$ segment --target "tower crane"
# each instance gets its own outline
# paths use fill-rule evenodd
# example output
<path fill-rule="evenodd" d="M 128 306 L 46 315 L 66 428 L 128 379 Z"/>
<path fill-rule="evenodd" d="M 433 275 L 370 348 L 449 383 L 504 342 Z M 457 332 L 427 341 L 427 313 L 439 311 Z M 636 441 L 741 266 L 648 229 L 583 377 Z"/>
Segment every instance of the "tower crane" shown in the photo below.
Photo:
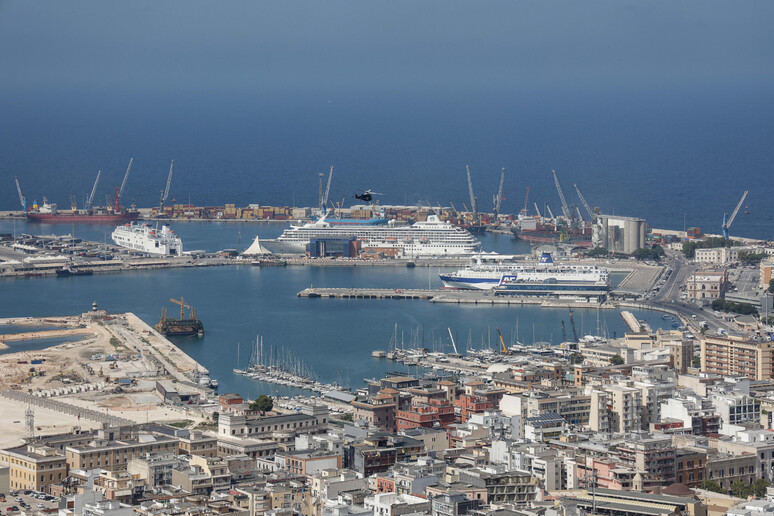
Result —
<path fill-rule="evenodd" d="M 581 193 L 578 187 L 577 188 L 577 184 L 573 184 L 574 187 L 579 198 L 585 209 L 593 221 L 595 218 L 595 214 L 594 212 Z"/>
<path fill-rule="evenodd" d="M 325 212 L 328 201 L 332 179 L 333 171 L 334 167 L 331 165 L 330 169 L 325 190 L 322 190 L 322 180 L 323 174 L 320 174 L 320 194 L 321 192 L 320 201 L 320 205 L 321 213 Z"/>
<path fill-rule="evenodd" d="M 524 207 L 522 211 L 522 216 L 526 216 L 528 212 L 527 208 L 529 195 L 530 188 L 528 185 L 526 188 L 526 192 L 524 202 Z"/>
<path fill-rule="evenodd" d="M 98 171 L 97 177 L 94 184 L 90 195 L 86 204 L 85 209 L 87 210 L 91 209 L 95 193 L 100 179 L 101 173 L 101 171 Z"/>
<path fill-rule="evenodd" d="M 469 166 L 470 165 L 466 165 L 467 179 L 469 193 L 472 211 L 475 218 L 478 219 L 478 213 L 477 198 L 475 197 L 472 182 Z"/>
<path fill-rule="evenodd" d="M 22 211 L 26 213 L 26 200 L 22 193 L 22 192 L 18 178 L 18 177 L 15 176 L 15 182 L 20 202 L 22 207 Z"/>
<path fill-rule="evenodd" d="M 181 297 L 178 301 L 178 299 L 170 298 L 170 301 L 176 304 L 180 305 L 180 319 L 185 320 L 184 311 L 185 308 L 189 308 L 190 312 L 190 319 L 197 319 L 195 308 L 190 305 L 184 303 L 184 299 L 181 295 Z"/>
<path fill-rule="evenodd" d="M 160 211 L 163 211 L 164 204 L 168 198 L 169 193 L 172 179 L 173 171 L 174 160 L 171 160 L 171 162 L 167 180 L 165 187 L 161 194 L 160 201 Z"/>
<path fill-rule="evenodd" d="M 505 168 L 501 168 L 501 174 L 498 191 L 496 195 L 494 196 L 493 200 L 494 208 L 493 210 L 495 219 L 496 219 L 500 211 L 501 204 L 503 196 L 503 192 L 504 178 Z"/>
<path fill-rule="evenodd" d="M 553 177 L 561 203 L 562 208 L 562 212 L 567 219 L 568 223 L 572 221 L 573 215 L 569 208 L 557 177 L 555 170 L 552 170 Z"/>
<path fill-rule="evenodd" d="M 722 233 L 725 240 L 729 240 L 729 229 L 733 222 L 739 210 L 747 196 L 749 192 L 745 190 L 739 202 L 730 217 L 726 220 L 727 214 L 724 213 L 722 228 Z"/>
<path fill-rule="evenodd" d="M 130 160 L 123 179 L 120 189 L 116 188 L 115 201 L 115 211 L 118 212 L 120 211 L 120 199 L 123 194 L 127 181 L 133 162 L 133 158 L 130 158 Z"/>

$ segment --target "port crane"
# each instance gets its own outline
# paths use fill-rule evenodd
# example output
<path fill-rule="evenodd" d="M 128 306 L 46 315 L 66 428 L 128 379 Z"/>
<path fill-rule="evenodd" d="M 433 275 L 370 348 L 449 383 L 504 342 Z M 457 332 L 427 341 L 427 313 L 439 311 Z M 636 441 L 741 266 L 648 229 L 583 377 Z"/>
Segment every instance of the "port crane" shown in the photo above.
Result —
<path fill-rule="evenodd" d="M 542 216 L 537 203 L 535 202 L 533 203 L 537 214 L 539 218 L 542 218 Z"/>
<path fill-rule="evenodd" d="M 528 210 L 527 210 L 530 188 L 528 185 L 526 188 L 526 192 L 524 200 L 524 207 L 522 211 L 522 216 L 527 216 Z"/>
<path fill-rule="evenodd" d="M 548 204 L 546 204 L 545 207 L 545 209 L 548 213 L 550 217 L 550 219 L 556 221 L 556 218 L 553 213 Z"/>
<path fill-rule="evenodd" d="M 466 165 L 467 179 L 469 194 L 473 215 L 476 221 L 478 220 L 478 212 L 477 199 L 474 194 L 473 186 L 470 172 L 469 165 Z"/>
<path fill-rule="evenodd" d="M 70 196 L 70 202 L 71 210 L 74 212 L 78 211 L 77 210 L 77 203 L 75 195 L 71 193 Z"/>
<path fill-rule="evenodd" d="M 18 177 L 15 176 L 15 182 L 20 202 L 22 207 L 22 211 L 26 213 L 26 200 L 22 193 L 22 192 L 18 178 Z"/>
<path fill-rule="evenodd" d="M 165 187 L 161 194 L 160 201 L 160 212 L 163 211 L 164 204 L 168 198 L 169 193 L 172 179 L 173 171 L 174 160 L 171 160 L 171 162 L 167 180 Z"/>
<path fill-rule="evenodd" d="M 566 200 L 562 190 L 555 170 L 552 170 L 553 177 L 558 194 L 561 202 L 562 212 L 567 219 L 568 222 L 571 222 L 574 217 L 572 213 Z"/>
<path fill-rule="evenodd" d="M 595 220 L 596 216 L 595 212 L 594 212 L 581 193 L 577 185 L 578 184 L 573 184 L 574 187 L 579 198 L 585 209 L 593 221 Z"/>
<path fill-rule="evenodd" d="M 501 175 L 497 194 L 493 198 L 493 209 L 495 220 L 500 212 L 501 203 L 503 199 L 503 190 L 504 180 L 505 168 L 501 168 Z"/>
<path fill-rule="evenodd" d="M 98 171 L 97 177 L 94 184 L 90 195 L 87 201 L 85 208 L 86 210 L 90 210 L 92 206 L 93 201 L 97 188 L 101 175 L 101 171 Z"/>
<path fill-rule="evenodd" d="M 745 190 L 739 202 L 734 210 L 728 220 L 726 219 L 727 213 L 724 213 L 722 228 L 722 234 L 724 239 L 727 240 L 729 239 L 729 229 L 746 198 L 749 192 L 750 191 Z"/>
<path fill-rule="evenodd" d="M 319 172 L 319 204 L 321 215 L 325 214 L 329 196 L 332 179 L 333 171 L 334 167 L 331 165 L 329 172 L 328 178 L 325 190 L 323 192 L 323 182 L 324 174 Z"/>
<path fill-rule="evenodd" d="M 120 211 L 120 206 L 119 202 L 121 197 L 123 194 L 127 181 L 133 163 L 133 159 L 131 157 L 127 168 L 120 188 L 116 188 L 115 201 L 115 211 L 118 212 Z"/>

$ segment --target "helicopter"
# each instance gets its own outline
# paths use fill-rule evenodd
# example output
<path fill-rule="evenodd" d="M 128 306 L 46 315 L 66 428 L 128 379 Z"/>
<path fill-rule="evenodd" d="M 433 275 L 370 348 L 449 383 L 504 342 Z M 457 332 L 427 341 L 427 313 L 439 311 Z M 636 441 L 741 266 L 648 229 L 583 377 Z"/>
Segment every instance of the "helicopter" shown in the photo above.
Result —
<path fill-rule="evenodd" d="M 369 189 L 361 191 L 363 192 L 359 194 L 355 194 L 354 197 L 365 202 L 370 202 L 373 200 L 373 196 L 376 195 L 383 195 L 382 193 L 374 192 Z"/>

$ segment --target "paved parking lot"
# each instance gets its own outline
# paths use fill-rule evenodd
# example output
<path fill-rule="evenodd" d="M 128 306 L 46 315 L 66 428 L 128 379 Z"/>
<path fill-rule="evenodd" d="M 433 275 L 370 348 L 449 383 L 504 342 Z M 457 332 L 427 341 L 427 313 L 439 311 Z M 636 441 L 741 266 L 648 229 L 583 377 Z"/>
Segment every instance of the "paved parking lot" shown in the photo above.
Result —
<path fill-rule="evenodd" d="M 29 494 L 25 494 L 25 490 L 21 490 L 14 496 L 15 491 L 8 493 L 4 493 L 6 498 L 6 502 L 0 502 L 0 510 L 3 515 L 8 514 L 17 514 L 20 512 L 25 512 L 29 514 L 34 512 L 53 511 L 58 510 L 59 499 L 51 500 L 41 499 L 34 496 L 35 492 L 28 490 Z M 17 507 L 17 511 L 12 510 L 13 507 Z"/>
<path fill-rule="evenodd" d="M 729 280 L 733 285 L 737 290 L 733 292 L 750 297 L 759 295 L 760 293 L 759 283 L 760 271 L 758 267 L 737 267 L 739 268 L 729 270 Z"/>

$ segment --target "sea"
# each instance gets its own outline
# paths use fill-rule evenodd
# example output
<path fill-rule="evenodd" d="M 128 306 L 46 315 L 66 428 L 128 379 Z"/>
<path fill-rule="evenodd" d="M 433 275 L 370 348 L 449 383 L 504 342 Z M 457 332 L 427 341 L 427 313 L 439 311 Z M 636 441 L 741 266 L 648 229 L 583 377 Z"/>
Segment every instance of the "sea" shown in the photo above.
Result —
<path fill-rule="evenodd" d="M 437 273 L 447 269 L 432 267 L 319 267 L 297 266 L 261 268 L 248 265 L 153 270 L 64 278 L 48 277 L 0 281 L 0 317 L 75 315 L 89 310 L 93 301 L 109 312 L 133 312 L 151 326 L 158 321 L 163 306 L 173 313 L 177 308 L 168 299 L 181 297 L 194 306 L 205 327 L 204 337 L 178 337 L 171 340 L 207 368 L 220 384 L 220 392 L 237 392 L 253 398 L 260 394 L 290 396 L 309 392 L 259 382 L 232 373 L 234 368 L 246 368 L 256 339 L 262 337 L 264 350 L 275 349 L 275 354 L 290 355 L 308 365 L 320 380 L 355 388 L 362 386 L 365 378 L 378 378 L 392 372 L 424 374 L 422 370 L 371 357 L 373 349 L 387 350 L 394 341 L 406 348 L 422 346 L 430 350 L 452 352 L 450 329 L 459 349 L 498 348 L 498 327 L 506 343 L 557 345 L 562 341 L 562 321 L 570 335 L 569 310 L 559 308 L 435 304 L 422 300 L 363 300 L 298 298 L 297 293 L 308 287 L 359 287 L 435 289 L 442 287 Z M 245 248 L 259 234 L 263 239 L 278 236 L 286 226 L 278 223 L 179 222 L 172 225 L 187 247 L 213 251 L 225 248 Z M 573 314 L 579 335 L 622 336 L 628 330 L 618 310 L 576 309 Z M 69 234 L 92 240 L 110 239 L 110 226 L 80 224 L 67 226 L 4 221 L 0 225 L 0 233 Z M 530 252 L 530 246 L 509 235 L 490 233 L 479 236 L 484 250 L 510 254 Z M 659 312 L 634 310 L 635 316 L 656 328 L 671 328 L 671 322 L 662 318 Z M 10 345 L 8 352 L 39 349 L 60 341 L 43 341 Z M 619 282 L 626 273 L 615 273 L 612 281 Z"/>

